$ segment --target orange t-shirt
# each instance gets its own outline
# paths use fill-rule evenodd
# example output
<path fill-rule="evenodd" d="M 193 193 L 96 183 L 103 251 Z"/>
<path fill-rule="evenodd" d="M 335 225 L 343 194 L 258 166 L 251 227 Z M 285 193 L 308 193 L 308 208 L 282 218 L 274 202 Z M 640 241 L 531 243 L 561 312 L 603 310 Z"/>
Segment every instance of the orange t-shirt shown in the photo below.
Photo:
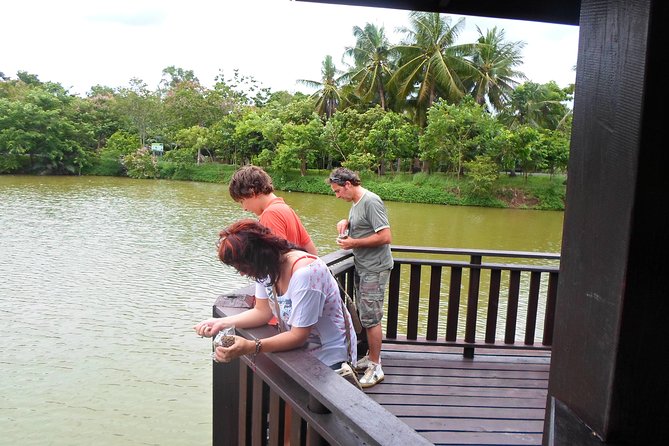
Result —
<path fill-rule="evenodd" d="M 271 201 L 259 217 L 259 222 L 263 225 L 271 229 L 274 234 L 285 239 L 299 247 L 303 247 L 312 241 L 301 221 L 292 208 L 286 204 L 282 197 L 277 197 Z"/>

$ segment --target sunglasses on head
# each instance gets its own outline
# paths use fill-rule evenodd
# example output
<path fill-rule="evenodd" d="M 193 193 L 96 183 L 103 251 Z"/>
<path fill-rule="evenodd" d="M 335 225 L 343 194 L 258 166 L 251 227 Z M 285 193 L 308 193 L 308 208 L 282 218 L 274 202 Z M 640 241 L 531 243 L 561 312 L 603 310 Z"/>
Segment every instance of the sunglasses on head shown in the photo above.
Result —
<path fill-rule="evenodd" d="M 348 181 L 350 181 L 350 178 L 345 178 L 341 176 L 337 175 L 332 175 L 328 178 L 331 183 L 335 183 L 339 185 L 343 185 Z"/>

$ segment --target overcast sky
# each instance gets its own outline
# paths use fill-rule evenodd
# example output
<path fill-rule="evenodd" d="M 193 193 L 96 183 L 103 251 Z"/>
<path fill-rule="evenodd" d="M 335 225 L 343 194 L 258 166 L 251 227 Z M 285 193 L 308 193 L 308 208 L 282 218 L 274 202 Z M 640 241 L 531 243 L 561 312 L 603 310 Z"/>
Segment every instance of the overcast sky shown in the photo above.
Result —
<path fill-rule="evenodd" d="M 37 75 L 41 81 L 58 82 L 73 93 L 84 95 L 94 85 L 124 87 L 134 77 L 141 79 L 152 89 L 156 89 L 165 67 L 174 66 L 193 71 L 204 85 L 210 87 L 221 70 L 226 78 L 231 78 L 235 68 L 273 90 L 310 91 L 294 81 L 298 79 L 321 80 L 321 64 L 326 55 L 331 55 L 338 69 L 346 68 L 341 60 L 345 47 L 354 45 L 353 26 L 363 27 L 368 22 L 384 27 L 392 43 L 399 43 L 400 37 L 394 30 L 399 26 L 408 26 L 408 11 L 306 3 L 287 0 L 108 0 L 23 0 L 3 3 L 0 16 L 0 72 L 14 79 L 19 69 Z M 532 82 L 544 83 L 554 79 L 562 88 L 574 82 L 578 40 L 578 27 L 475 17 L 466 17 L 466 31 L 458 38 L 458 43 L 472 43 L 477 37 L 476 25 L 484 32 L 494 26 L 505 30 L 507 40 L 527 42 L 523 51 L 524 65 L 520 68 Z M 452 24 L 461 17 L 453 15 Z"/>

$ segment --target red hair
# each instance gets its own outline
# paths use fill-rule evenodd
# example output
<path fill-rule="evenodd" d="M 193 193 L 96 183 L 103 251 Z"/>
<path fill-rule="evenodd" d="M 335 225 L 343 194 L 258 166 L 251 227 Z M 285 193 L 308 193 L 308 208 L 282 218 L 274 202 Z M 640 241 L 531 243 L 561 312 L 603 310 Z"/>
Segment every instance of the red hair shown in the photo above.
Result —
<path fill-rule="evenodd" d="M 273 285 L 280 278 L 280 270 L 281 256 L 298 247 L 282 238 L 275 236 L 270 229 L 262 225 L 258 221 L 251 219 L 245 219 L 234 223 L 221 231 L 219 237 L 218 256 L 222 263 L 233 267 L 238 271 L 257 280 L 262 280 L 268 277 Z"/>

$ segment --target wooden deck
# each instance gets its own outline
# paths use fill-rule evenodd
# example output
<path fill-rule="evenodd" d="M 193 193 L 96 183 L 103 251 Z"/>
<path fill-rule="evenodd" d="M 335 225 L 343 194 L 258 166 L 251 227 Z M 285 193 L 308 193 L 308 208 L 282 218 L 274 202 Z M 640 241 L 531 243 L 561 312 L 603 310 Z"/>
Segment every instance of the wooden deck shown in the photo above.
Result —
<path fill-rule="evenodd" d="M 382 356 L 385 379 L 381 384 L 365 390 L 366 394 L 432 443 L 438 445 L 541 445 L 550 361 L 550 351 L 492 350 L 477 349 L 474 358 L 463 358 L 462 349 L 404 345 L 384 345 Z"/>
<path fill-rule="evenodd" d="M 382 355 L 385 381 L 364 391 L 369 398 L 361 398 L 360 391 L 312 356 L 298 350 L 260 355 L 255 365 L 245 356 L 238 365 L 215 365 L 213 384 L 213 444 L 217 446 L 261 445 L 280 446 L 287 435 L 292 446 L 323 444 L 336 446 L 367 445 L 391 446 L 446 445 L 541 445 L 542 441 L 559 268 L 559 254 L 393 246 L 395 266 L 391 274 L 383 329 L 385 336 Z M 352 294 L 354 266 L 350 251 L 339 251 L 322 257 L 344 289 Z M 253 289 L 219 297 L 213 308 L 214 317 L 232 314 L 252 304 L 246 300 Z M 249 339 L 274 335 L 273 327 L 236 330 Z M 359 337 L 358 354 L 367 349 L 364 330 Z"/>

